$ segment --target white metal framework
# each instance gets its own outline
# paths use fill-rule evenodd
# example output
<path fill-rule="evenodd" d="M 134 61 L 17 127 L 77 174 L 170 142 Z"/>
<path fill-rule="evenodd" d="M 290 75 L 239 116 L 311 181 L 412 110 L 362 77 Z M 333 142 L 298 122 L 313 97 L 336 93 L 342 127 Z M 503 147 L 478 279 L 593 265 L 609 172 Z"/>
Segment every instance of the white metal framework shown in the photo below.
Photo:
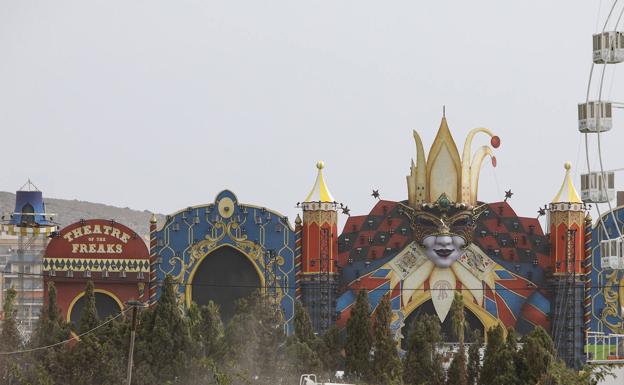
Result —
<path fill-rule="evenodd" d="M 615 83 L 615 66 L 610 77 L 607 73 L 607 66 L 613 66 L 618 63 L 617 56 L 621 53 L 622 33 L 618 32 L 624 20 L 624 1 L 613 0 L 599 31 L 593 37 L 593 47 L 594 59 L 592 63 L 587 86 L 585 103 L 579 105 L 579 130 L 584 134 L 586 166 L 589 179 L 585 179 L 586 184 L 586 193 L 596 198 L 594 206 L 598 214 L 598 222 L 607 238 L 622 238 L 623 236 L 611 203 L 609 187 L 612 183 L 609 179 L 609 174 L 604 164 L 601 137 L 601 133 L 609 130 L 613 122 L 612 110 L 613 106 L 619 107 L 621 103 L 604 101 L 610 97 L 612 87 Z M 616 234 L 610 234 L 604 221 L 605 217 L 601 213 L 600 203 L 606 203 L 608 210 L 608 215 L 612 217 L 615 225 Z M 597 182 L 595 188 L 591 186 L 591 174 L 597 175 L 601 182 Z M 594 134 L 596 148 L 590 152 L 590 138 L 589 134 Z M 598 160 L 594 167 L 598 173 L 592 173 L 591 156 L 597 156 Z"/>
<path fill-rule="evenodd" d="M 586 203 L 605 203 L 613 200 L 615 196 L 614 175 L 614 171 L 606 171 L 605 173 L 595 172 L 586 173 L 581 175 L 581 199 Z"/>
<path fill-rule="evenodd" d="M 618 31 L 608 31 L 593 35 L 593 60 L 595 64 L 614 64 L 624 61 L 624 32 Z"/>
<path fill-rule="evenodd" d="M 596 364 L 605 363 L 624 363 L 624 334 L 607 334 L 599 332 L 590 332 L 592 331 L 586 333 L 586 345 L 585 350 L 587 362 Z"/>

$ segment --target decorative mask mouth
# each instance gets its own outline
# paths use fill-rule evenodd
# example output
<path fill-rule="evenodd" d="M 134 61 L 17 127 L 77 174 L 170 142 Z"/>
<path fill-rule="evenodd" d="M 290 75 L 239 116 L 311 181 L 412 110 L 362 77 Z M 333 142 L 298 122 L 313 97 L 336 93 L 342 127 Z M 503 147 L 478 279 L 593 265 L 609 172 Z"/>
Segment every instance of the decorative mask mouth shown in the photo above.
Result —
<path fill-rule="evenodd" d="M 434 250 L 437 255 L 442 258 L 446 258 L 450 256 L 454 251 L 453 249 L 436 249 Z"/>

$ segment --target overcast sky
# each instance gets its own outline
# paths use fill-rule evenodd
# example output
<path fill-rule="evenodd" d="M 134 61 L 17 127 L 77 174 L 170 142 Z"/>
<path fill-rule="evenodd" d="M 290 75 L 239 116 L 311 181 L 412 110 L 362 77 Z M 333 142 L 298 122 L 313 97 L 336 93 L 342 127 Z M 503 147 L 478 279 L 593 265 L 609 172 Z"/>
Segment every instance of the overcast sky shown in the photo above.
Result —
<path fill-rule="evenodd" d="M 498 167 L 493 171 L 488 162 L 481 174 L 479 200 L 500 201 L 506 188 L 515 191 L 511 204 L 521 216 L 535 216 L 537 208 L 553 199 L 561 184 L 567 159 L 585 171 L 577 126 L 576 104 L 584 99 L 591 59 L 591 34 L 597 29 L 599 1 L 329 1 L 113 1 L 48 1 L 0 0 L 0 122 L 2 150 L 0 190 L 15 191 L 30 177 L 48 197 L 78 199 L 167 213 L 192 205 L 212 202 L 219 191 L 229 187 L 242 202 L 267 206 L 293 218 L 297 211 L 293 206 L 306 196 L 316 177 L 315 161 L 325 160 L 327 182 L 336 199 L 349 205 L 353 214 L 367 214 L 374 203 L 370 189 L 380 189 L 383 199 L 406 200 L 405 176 L 415 153 L 411 130 L 418 129 L 428 151 L 439 124 L 444 104 L 449 125 L 461 150 L 466 133 L 475 126 L 486 126 L 501 137 L 502 145 L 496 152 Z M 603 136 L 605 168 L 624 167 L 621 151 L 624 110 L 618 110 L 613 130 Z M 624 102 L 624 83 L 608 69 L 605 96 Z M 602 20 L 609 3 L 602 1 Z M 616 184 L 623 189 L 624 178 L 621 174 Z"/>

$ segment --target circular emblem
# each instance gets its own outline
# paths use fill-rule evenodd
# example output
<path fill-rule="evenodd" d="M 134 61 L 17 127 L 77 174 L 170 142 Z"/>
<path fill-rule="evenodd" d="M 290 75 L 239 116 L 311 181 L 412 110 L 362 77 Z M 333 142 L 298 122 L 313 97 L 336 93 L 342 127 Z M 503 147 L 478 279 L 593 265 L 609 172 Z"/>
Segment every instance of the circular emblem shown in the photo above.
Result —
<path fill-rule="evenodd" d="M 228 218 L 232 216 L 234 212 L 234 203 L 232 199 L 228 197 L 224 197 L 219 201 L 218 206 L 218 210 L 220 215 L 224 218 Z"/>

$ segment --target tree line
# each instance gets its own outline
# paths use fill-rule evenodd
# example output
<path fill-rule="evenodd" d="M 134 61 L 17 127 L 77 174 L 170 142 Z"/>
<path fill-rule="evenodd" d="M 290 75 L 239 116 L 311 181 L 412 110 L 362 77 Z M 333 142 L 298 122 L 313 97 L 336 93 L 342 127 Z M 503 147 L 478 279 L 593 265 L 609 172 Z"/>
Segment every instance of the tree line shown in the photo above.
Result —
<path fill-rule="evenodd" d="M 586 370 L 578 374 L 556 359 L 554 345 L 548 333 L 539 327 L 519 340 L 512 328 L 506 331 L 498 326 L 487 331 L 487 344 L 483 344 L 479 335 L 466 327 L 462 296 L 457 294 L 451 310 L 453 332 L 460 345 L 449 364 L 445 364 L 443 339 L 440 323 L 436 317 L 424 315 L 408 326 L 406 351 L 400 351 L 391 329 L 392 311 L 389 297 L 385 296 L 372 314 L 366 290 L 359 291 L 345 330 L 331 327 L 322 335 L 315 335 L 308 313 L 300 303 L 295 304 L 294 333 L 286 335 L 284 318 L 278 303 L 258 291 L 237 302 L 235 315 L 226 324 L 222 322 L 218 305 L 212 302 L 205 306 L 194 305 L 183 311 L 176 298 L 176 283 L 167 276 L 158 304 L 140 312 L 135 349 L 132 385 L 205 385 L 297 385 L 302 373 L 316 373 L 319 379 L 331 380 L 339 370 L 345 372 L 345 380 L 356 384 L 401 385 L 593 385 L 605 373 Z M 124 316 L 104 322 L 97 314 L 93 282 L 88 282 L 85 289 L 85 303 L 78 325 L 71 325 L 60 315 L 53 283 L 48 286 L 47 305 L 42 312 L 35 331 L 27 343 L 21 341 L 16 322 L 15 290 L 7 290 L 0 342 L 0 383 L 8 385 L 109 385 L 125 383 L 130 331 L 130 317 Z M 29 351 L 44 346 L 49 348 Z M 466 336 L 470 343 L 466 348 Z"/>

